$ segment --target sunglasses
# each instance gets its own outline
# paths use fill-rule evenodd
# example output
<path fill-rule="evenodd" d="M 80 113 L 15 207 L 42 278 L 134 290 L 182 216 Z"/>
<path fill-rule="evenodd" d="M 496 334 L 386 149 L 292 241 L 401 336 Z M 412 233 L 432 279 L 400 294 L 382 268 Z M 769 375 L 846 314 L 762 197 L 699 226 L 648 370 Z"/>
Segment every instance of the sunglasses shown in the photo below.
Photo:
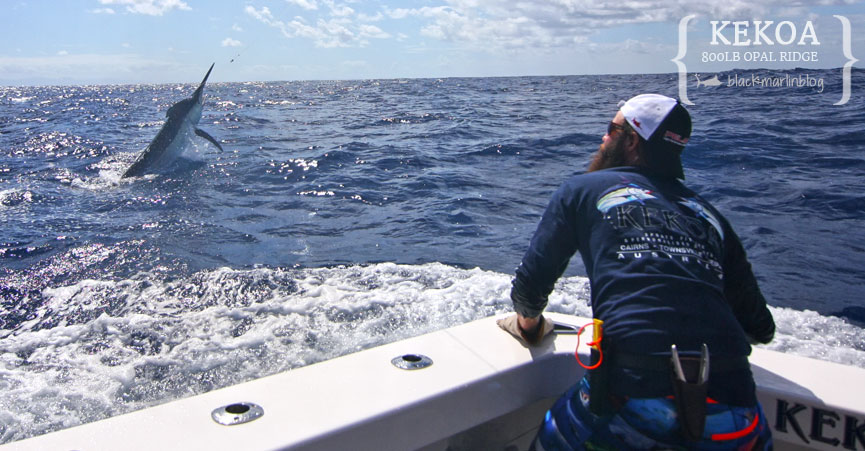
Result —
<path fill-rule="evenodd" d="M 607 135 L 612 136 L 615 131 L 620 130 L 625 130 L 625 129 L 624 125 L 615 123 L 611 121 L 608 125 L 607 130 Z"/>

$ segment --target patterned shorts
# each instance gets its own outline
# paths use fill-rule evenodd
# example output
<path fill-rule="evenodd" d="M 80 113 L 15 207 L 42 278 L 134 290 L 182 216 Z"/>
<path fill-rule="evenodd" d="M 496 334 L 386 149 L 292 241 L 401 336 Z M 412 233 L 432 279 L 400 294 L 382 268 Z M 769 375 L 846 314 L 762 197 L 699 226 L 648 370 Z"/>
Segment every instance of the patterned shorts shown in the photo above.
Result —
<path fill-rule="evenodd" d="M 629 398 L 616 414 L 598 417 L 588 410 L 589 396 L 589 381 L 584 378 L 556 401 L 547 413 L 531 449 L 537 451 L 580 450 L 625 450 L 629 449 L 684 450 L 771 450 L 773 446 L 770 429 L 760 406 L 748 408 L 708 402 L 705 426 L 702 440 L 698 442 L 687 442 L 681 437 L 676 409 L 673 400 L 665 398 Z"/>

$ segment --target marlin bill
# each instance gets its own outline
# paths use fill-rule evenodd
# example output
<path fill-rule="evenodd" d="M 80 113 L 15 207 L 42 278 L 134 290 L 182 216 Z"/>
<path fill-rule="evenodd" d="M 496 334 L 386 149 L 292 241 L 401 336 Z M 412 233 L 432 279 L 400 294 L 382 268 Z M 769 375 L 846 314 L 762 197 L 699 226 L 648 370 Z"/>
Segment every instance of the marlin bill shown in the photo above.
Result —
<path fill-rule="evenodd" d="M 164 169 L 177 159 L 191 141 L 193 133 L 206 139 L 222 151 L 222 147 L 218 141 L 206 132 L 197 127 L 202 115 L 203 99 L 203 90 L 207 80 L 215 64 L 213 63 L 202 81 L 191 97 L 182 100 L 174 104 L 167 110 L 165 123 L 151 142 L 141 153 L 136 160 L 123 174 L 122 178 L 139 176 Z"/>

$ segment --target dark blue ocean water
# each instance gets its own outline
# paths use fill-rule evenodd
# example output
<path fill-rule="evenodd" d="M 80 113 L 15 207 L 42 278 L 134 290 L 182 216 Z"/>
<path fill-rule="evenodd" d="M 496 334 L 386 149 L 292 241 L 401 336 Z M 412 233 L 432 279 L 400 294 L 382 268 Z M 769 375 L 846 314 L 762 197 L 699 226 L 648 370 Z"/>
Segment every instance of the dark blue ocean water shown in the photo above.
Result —
<path fill-rule="evenodd" d="M 550 195 L 565 178 L 585 169 L 621 99 L 648 91 L 677 96 L 677 75 L 648 75 L 236 83 L 208 84 L 201 127 L 223 142 L 224 153 L 198 138 L 168 173 L 120 180 L 120 174 L 157 133 L 169 105 L 191 94 L 194 84 L 0 88 L 0 390 L 0 443 L 118 414 L 509 310 L 508 284 Z M 734 71 L 718 75 L 723 86 L 704 87 L 687 80 L 695 131 L 684 157 L 687 183 L 726 214 L 741 237 L 780 328 L 772 349 L 865 367 L 865 131 L 865 71 L 854 71 L 850 102 L 836 107 L 842 93 L 841 70 L 803 71 Z M 578 256 L 552 296 L 550 310 L 588 315 L 588 291 Z M 728 87 L 728 77 L 795 77 L 805 75 L 825 81 L 822 87 Z"/>

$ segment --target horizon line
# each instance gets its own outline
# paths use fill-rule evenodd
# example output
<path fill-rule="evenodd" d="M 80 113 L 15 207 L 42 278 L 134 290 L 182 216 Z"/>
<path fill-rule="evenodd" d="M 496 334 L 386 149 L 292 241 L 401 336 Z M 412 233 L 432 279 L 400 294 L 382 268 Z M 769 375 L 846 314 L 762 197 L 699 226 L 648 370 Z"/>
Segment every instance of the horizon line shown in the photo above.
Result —
<path fill-rule="evenodd" d="M 669 72 L 650 72 L 632 73 L 622 72 L 595 74 L 549 74 L 515 75 L 460 76 L 399 77 L 365 78 L 324 79 L 297 79 L 263 80 L 223 81 L 211 81 L 209 85 L 240 83 L 263 83 L 326 82 L 356 82 L 402 80 L 430 80 L 463 79 L 530 78 L 569 77 L 586 77 L 660 75 L 679 76 L 679 71 Z M 61 87 L 125 86 L 149 86 L 197 84 L 201 81 L 178 82 L 126 83 L 121 82 L 109 83 L 38 83 L 34 84 L 12 83 L 0 81 L 0 88 L 17 88 L 40 87 L 44 88 Z M 808 70 L 825 72 L 839 70 L 843 70 L 843 66 L 831 68 L 807 68 L 799 67 L 787 69 L 757 68 L 736 68 L 719 71 L 688 71 L 687 74 L 721 74 L 729 72 L 762 71 L 774 71 L 778 72 L 793 71 L 804 71 Z M 853 71 L 865 71 L 865 68 L 851 67 Z"/>

